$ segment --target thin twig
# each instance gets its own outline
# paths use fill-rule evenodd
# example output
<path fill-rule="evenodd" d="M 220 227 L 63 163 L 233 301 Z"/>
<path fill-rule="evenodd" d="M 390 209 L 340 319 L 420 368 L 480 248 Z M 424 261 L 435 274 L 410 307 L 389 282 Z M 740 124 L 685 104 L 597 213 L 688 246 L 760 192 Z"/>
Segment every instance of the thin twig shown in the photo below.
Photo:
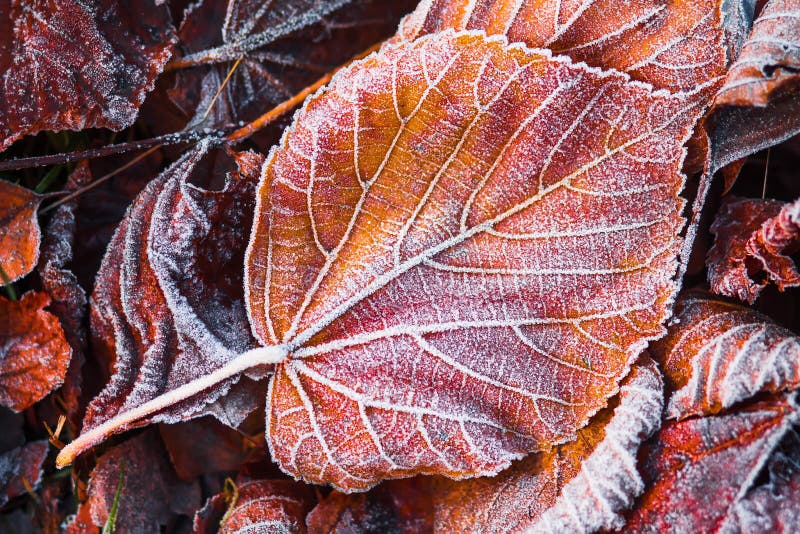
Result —
<path fill-rule="evenodd" d="M 769 147 L 767 152 L 765 166 L 763 182 L 762 189 L 762 200 L 765 199 L 766 190 L 767 186 L 767 181 L 769 166 L 771 147 Z"/>
<path fill-rule="evenodd" d="M 67 195 L 55 202 L 41 209 L 39 213 L 43 214 L 48 212 L 55 208 L 68 202 L 108 180 L 112 177 L 129 168 L 160 148 L 163 145 L 157 145 L 140 154 L 127 163 L 111 172 L 97 179 Z"/>
<path fill-rule="evenodd" d="M 226 133 L 221 131 L 186 131 L 167 134 L 152 138 L 116 144 L 80 151 L 22 158 L 0 161 L 0 172 L 68 163 L 84 159 L 91 159 L 109 156 L 159 146 L 163 146 L 197 141 L 201 138 L 212 137 L 221 137 Z"/>

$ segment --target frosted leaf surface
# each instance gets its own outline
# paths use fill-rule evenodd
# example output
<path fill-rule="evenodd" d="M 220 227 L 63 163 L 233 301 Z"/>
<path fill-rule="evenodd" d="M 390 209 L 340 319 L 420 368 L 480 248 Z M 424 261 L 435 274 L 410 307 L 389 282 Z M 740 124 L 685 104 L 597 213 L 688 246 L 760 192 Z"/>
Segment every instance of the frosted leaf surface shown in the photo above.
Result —
<path fill-rule="evenodd" d="M 412 0 L 277 0 L 266 2 L 255 0 L 203 0 L 188 7 L 179 31 L 180 44 L 184 57 L 178 61 L 189 63 L 196 61 L 205 65 L 180 70 L 170 94 L 175 103 L 193 117 L 189 127 L 222 127 L 250 121 L 372 45 L 392 34 L 401 18 L 417 4 Z M 239 57 L 240 61 L 207 117 L 206 112 L 224 80 Z"/>
<path fill-rule="evenodd" d="M 726 22 L 721 0 L 640 0 L 621 2 L 614 0 L 541 0 L 527 1 L 487 0 L 425 0 L 402 23 L 395 40 L 411 41 L 419 36 L 450 28 L 458 30 L 483 30 L 490 34 L 506 35 L 511 42 L 523 42 L 532 47 L 547 48 L 558 54 L 566 54 L 576 61 L 584 61 L 589 65 L 627 72 L 633 78 L 650 83 L 656 87 L 674 90 L 688 90 L 724 75 L 727 64 Z M 728 2 L 737 6 L 740 2 Z"/>
<path fill-rule="evenodd" d="M 667 423 L 642 452 L 641 472 L 647 487 L 636 508 L 629 516 L 623 532 L 739 532 L 735 522 L 754 518 L 743 518 L 741 514 L 758 502 L 757 493 L 766 486 L 760 484 L 761 474 L 788 438 L 793 439 L 797 417 L 797 406 L 791 396 L 779 396 L 746 406 L 730 413 Z M 765 515 L 779 510 L 765 510 Z"/>
<path fill-rule="evenodd" d="M 18 301 L 12 301 L 0 296 L 0 404 L 16 411 L 21 411 L 33 405 L 63 383 L 71 357 L 71 349 L 65 338 L 61 324 L 56 317 L 44 309 L 50 302 L 49 296 L 42 292 L 29 291 Z"/>
<path fill-rule="evenodd" d="M 788 204 L 772 200 L 729 197 L 723 203 L 711 228 L 715 236 L 714 246 L 709 250 L 707 261 L 709 283 L 713 292 L 721 295 L 735 297 L 752 304 L 769 281 L 775 283 L 782 292 L 785 288 L 800 286 L 800 275 L 794 262 L 787 253 L 800 239 L 800 200 Z M 764 273 L 764 281 L 758 283 L 754 279 Z"/>
<path fill-rule="evenodd" d="M 669 401 L 667 416 L 680 419 L 691 416 L 717 413 L 762 392 L 778 392 L 800 386 L 800 339 L 790 331 L 774 323 L 771 319 L 748 308 L 709 298 L 701 294 L 690 293 L 679 300 L 675 310 L 677 321 L 668 330 L 667 336 L 650 346 L 655 359 L 661 363 L 670 386 L 675 389 Z"/>
<path fill-rule="evenodd" d="M 0 74 L 0 152 L 21 136 L 45 130 L 78 130 L 95 126 L 120 130 L 132 124 L 144 99 L 170 55 L 175 36 L 167 6 L 151 0 L 140 0 L 122 3 L 112 0 L 84 3 L 71 0 L 1 0 L 0 5 Z"/>
<path fill-rule="evenodd" d="M 634 498 L 645 489 L 636 468 L 636 452 L 643 441 L 657 430 L 661 422 L 663 395 L 660 373 L 652 360 L 645 357 L 632 367 L 631 373 L 622 383 L 619 395 L 585 427 L 578 431 L 578 439 L 542 454 L 529 456 L 495 477 L 455 481 L 440 477 L 393 481 L 381 485 L 365 494 L 345 494 L 333 492 L 309 515 L 308 524 L 310 532 L 369 532 L 380 525 L 385 531 L 412 532 L 510 533 L 515 532 L 590 532 L 622 525 L 622 519 L 618 514 L 632 505 Z"/>
<path fill-rule="evenodd" d="M 621 74 L 599 71 L 481 34 L 446 32 L 389 48 L 339 73 L 326 91 L 310 99 L 264 168 L 246 269 L 248 307 L 255 334 L 264 345 L 284 344 L 291 353 L 271 380 L 268 401 L 268 435 L 273 457 L 293 476 L 350 490 L 365 489 L 382 479 L 429 473 L 459 478 L 495 473 L 529 452 L 569 440 L 617 390 L 619 381 L 649 340 L 659 336 L 674 292 L 675 256 L 679 247 L 683 147 L 708 95 L 658 92 Z"/>
<path fill-rule="evenodd" d="M 800 133 L 800 0 L 769 0 L 754 23 L 750 35 L 743 45 L 740 55 L 732 66 L 716 99 L 715 125 L 712 142 L 712 169 L 716 169 Z"/>
<path fill-rule="evenodd" d="M 212 159 L 208 144 L 201 142 L 149 184 L 134 202 L 111 242 L 99 274 L 92 300 L 92 325 L 95 342 L 114 362 L 114 374 L 106 388 L 90 403 L 84 423 L 84 432 L 97 426 L 120 412 L 148 401 L 182 384 L 219 368 L 236 355 L 255 345 L 248 328 L 242 293 L 241 265 L 254 203 L 255 174 L 263 158 L 249 153 L 240 154 L 241 172 L 230 174 L 222 191 L 207 190 L 190 182 L 190 178 Z M 260 403 L 263 390 L 246 377 L 237 386 L 234 379 L 154 416 L 151 421 L 172 422 L 209 413 L 235 427 Z"/>
<path fill-rule="evenodd" d="M 0 270 L 0 283 L 4 284 L 13 282 L 31 272 L 38 261 L 41 232 L 37 217 L 37 211 L 40 204 L 45 197 L 37 194 L 33 191 L 4 180 L 0 180 Z"/>

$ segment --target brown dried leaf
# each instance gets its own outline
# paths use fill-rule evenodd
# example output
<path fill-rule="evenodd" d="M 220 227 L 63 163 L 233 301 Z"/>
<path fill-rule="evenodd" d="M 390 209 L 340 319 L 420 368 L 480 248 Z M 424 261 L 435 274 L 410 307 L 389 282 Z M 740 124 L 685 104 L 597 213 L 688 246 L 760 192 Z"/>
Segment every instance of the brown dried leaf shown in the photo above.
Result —
<path fill-rule="evenodd" d="M 667 336 L 651 345 L 652 356 L 662 365 L 669 386 L 675 390 L 668 403 L 667 417 L 680 419 L 694 415 L 714 414 L 763 392 L 778 392 L 800 386 L 800 339 L 788 330 L 775 324 L 772 320 L 750 309 L 707 297 L 702 294 L 689 293 L 681 298 L 675 308 L 676 321 L 669 327 Z"/>
<path fill-rule="evenodd" d="M 218 494 L 212 497 L 195 516 L 193 532 L 197 534 L 243 534 L 253 532 L 299 534 L 306 534 L 306 516 L 317 501 L 314 492 L 309 485 L 287 480 L 261 480 L 245 483 L 237 488 L 235 502 L 229 502 L 225 494 Z"/>
<path fill-rule="evenodd" d="M 775 283 L 782 292 L 783 288 L 800 286 L 800 275 L 793 260 L 789 257 L 787 252 L 794 252 L 800 239 L 800 200 L 790 204 L 772 200 L 744 199 L 729 196 L 723 203 L 711 228 L 716 237 L 707 259 L 709 285 L 716 294 L 734 297 L 752 304 L 769 281 Z M 762 272 L 765 280 L 759 283 L 754 280 Z"/>
<path fill-rule="evenodd" d="M 757 524 L 777 510 L 759 510 L 759 517 L 748 517 L 742 513 L 757 505 L 759 488 L 756 481 L 786 439 L 798 441 L 792 426 L 797 422 L 797 406 L 791 396 L 782 396 L 750 405 L 732 413 L 669 423 L 654 437 L 645 453 L 640 470 L 648 487 L 623 529 L 627 532 L 740 532 L 741 527 L 754 520 Z M 790 511 L 797 506 L 795 502 L 783 504 Z"/>
<path fill-rule="evenodd" d="M 0 8 L 0 72 L 4 73 L 3 89 L 0 93 L 0 152 L 21 136 L 45 130 L 77 130 L 93 127 L 105 127 L 117 130 L 127 127 L 134 121 L 142 101 L 170 56 L 175 37 L 167 7 L 151 0 L 141 0 L 120 3 L 113 0 L 102 0 L 88 4 L 67 0 L 1 0 Z"/>
<path fill-rule="evenodd" d="M 71 350 L 58 319 L 43 308 L 51 302 L 48 294 L 29 291 L 17 303 L 0 296 L 0 381 L 0 404 L 19 412 L 39 401 L 54 389 L 62 384 L 71 358 Z"/>
<path fill-rule="evenodd" d="M 40 204 L 45 197 L 25 188 L 16 185 L 4 180 L 0 180 L 0 285 L 10 283 L 24 276 L 33 270 L 38 260 L 41 233 L 36 213 Z"/>

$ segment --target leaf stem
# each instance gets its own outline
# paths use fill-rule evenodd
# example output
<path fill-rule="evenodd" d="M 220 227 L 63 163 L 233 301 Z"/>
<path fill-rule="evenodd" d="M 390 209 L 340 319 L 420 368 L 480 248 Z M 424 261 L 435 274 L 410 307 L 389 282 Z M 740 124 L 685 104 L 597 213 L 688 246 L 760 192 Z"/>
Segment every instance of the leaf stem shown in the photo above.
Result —
<path fill-rule="evenodd" d="M 222 367 L 211 373 L 165 393 L 133 409 L 121 412 L 104 423 L 82 434 L 62 449 L 56 459 L 57 468 L 62 468 L 72 463 L 79 454 L 102 441 L 111 435 L 125 430 L 145 418 L 190 398 L 201 392 L 217 385 L 225 380 L 240 374 L 249 369 L 262 365 L 280 364 L 288 359 L 289 349 L 286 345 L 274 345 L 266 347 L 260 347 L 240 354 Z"/>

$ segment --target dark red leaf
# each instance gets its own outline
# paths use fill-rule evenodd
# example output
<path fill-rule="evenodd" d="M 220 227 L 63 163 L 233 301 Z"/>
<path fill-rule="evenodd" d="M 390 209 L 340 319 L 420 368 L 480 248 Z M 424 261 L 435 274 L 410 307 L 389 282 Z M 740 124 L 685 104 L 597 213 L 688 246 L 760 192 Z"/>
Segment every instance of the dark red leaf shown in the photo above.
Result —
<path fill-rule="evenodd" d="M 775 283 L 780 290 L 800 285 L 800 275 L 794 262 L 786 252 L 794 252 L 800 239 L 800 200 L 790 204 L 772 200 L 744 199 L 729 196 L 723 203 L 711 228 L 716 237 L 714 245 L 708 252 L 708 277 L 711 288 L 717 294 L 734 297 L 749 303 L 753 303 L 768 281 Z M 763 272 L 764 282 L 755 281 Z"/>
<path fill-rule="evenodd" d="M 18 303 L 0 296 L 0 381 L 0 403 L 16 411 L 22 410 L 39 401 L 54 389 L 62 384 L 71 358 L 71 350 L 58 319 L 44 309 L 51 301 L 47 294 L 30 291 L 24 295 Z"/>
<path fill-rule="evenodd" d="M 237 488 L 235 501 L 223 494 L 218 494 L 211 498 L 195 517 L 193 532 L 199 534 L 209 534 L 217 532 L 221 534 L 242 534 L 254 532 L 273 533 L 302 534 L 306 532 L 306 516 L 317 501 L 311 486 L 288 480 L 262 480 L 245 483 Z"/>
<path fill-rule="evenodd" d="M 79 130 L 92 127 L 105 127 L 117 130 L 127 127 L 134 121 L 142 101 L 170 56 L 175 37 L 167 7 L 151 0 L 124 2 L 101 0 L 90 4 L 66 0 L 1 0 L 0 8 L 0 70 L 3 74 L 3 89 L 0 93 L 0 152 L 21 136 L 45 130 Z"/>

